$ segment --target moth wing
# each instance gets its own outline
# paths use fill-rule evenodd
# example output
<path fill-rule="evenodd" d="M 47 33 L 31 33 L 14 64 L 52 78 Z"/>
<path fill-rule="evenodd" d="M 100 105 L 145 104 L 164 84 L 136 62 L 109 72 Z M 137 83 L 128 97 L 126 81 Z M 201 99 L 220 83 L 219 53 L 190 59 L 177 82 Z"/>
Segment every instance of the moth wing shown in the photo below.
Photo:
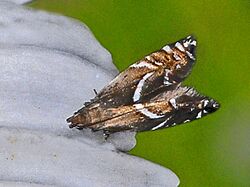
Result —
<path fill-rule="evenodd" d="M 146 103 L 142 104 L 135 104 L 131 107 L 126 108 L 125 112 L 122 113 L 99 123 L 94 124 L 89 127 L 95 131 L 99 130 L 103 130 L 109 133 L 112 133 L 127 130 L 140 131 L 155 130 L 165 128 L 173 127 L 173 126 L 189 122 L 200 118 L 214 112 L 219 108 L 219 104 L 214 100 L 202 95 L 198 94 L 195 90 L 191 88 L 178 86 L 174 91 L 163 92 L 150 100 Z M 121 108 L 117 110 L 122 112 Z"/>
<path fill-rule="evenodd" d="M 126 130 L 141 131 L 149 130 L 152 128 L 167 117 L 170 113 L 171 107 L 168 103 L 164 102 L 165 103 L 161 102 L 162 103 L 157 103 L 135 104 L 131 106 L 118 107 L 118 108 L 114 110 L 120 111 L 124 111 L 120 114 L 118 114 L 118 113 L 114 111 L 114 115 L 110 118 L 104 121 L 90 125 L 88 128 L 90 128 L 94 131 L 104 130 L 104 131 L 110 133 L 108 134 Z M 156 112 L 156 105 L 161 106 L 164 111 L 160 112 Z"/>
<path fill-rule="evenodd" d="M 150 130 L 154 130 L 169 127 L 193 121 L 194 120 L 202 118 L 202 117 L 214 112 L 219 109 L 219 104 L 214 100 L 206 96 L 200 95 L 197 91 L 192 88 L 188 87 L 181 87 L 179 84 L 176 89 L 171 91 L 165 92 L 163 92 L 159 94 L 150 100 L 150 102 L 154 102 L 160 100 L 168 100 L 168 102 L 171 106 L 172 108 L 171 113 L 169 113 L 168 117 L 156 126 L 155 126 Z"/>
<path fill-rule="evenodd" d="M 163 87 L 167 87 L 171 88 L 177 85 L 186 78 L 191 70 L 194 63 L 195 58 L 194 51 L 195 53 L 196 40 L 192 36 L 188 36 L 188 37 L 179 41 L 165 46 L 161 49 L 146 56 L 144 58 L 132 65 L 123 72 L 118 75 L 114 80 L 110 82 L 108 86 L 104 87 L 96 97 L 94 100 L 104 101 L 106 102 L 110 101 L 113 106 L 132 104 L 141 100 L 151 92 Z"/>

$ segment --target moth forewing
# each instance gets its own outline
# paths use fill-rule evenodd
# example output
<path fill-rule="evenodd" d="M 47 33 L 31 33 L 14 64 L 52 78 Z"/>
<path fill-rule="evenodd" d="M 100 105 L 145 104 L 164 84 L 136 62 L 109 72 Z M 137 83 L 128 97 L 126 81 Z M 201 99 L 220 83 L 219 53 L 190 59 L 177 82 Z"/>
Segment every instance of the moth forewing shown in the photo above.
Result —
<path fill-rule="evenodd" d="M 117 132 L 125 130 L 144 131 L 147 129 L 149 130 L 150 129 L 160 121 L 164 120 L 165 117 L 170 113 L 172 108 L 169 104 L 170 103 L 163 101 L 165 102 L 159 102 L 140 104 L 135 104 L 131 106 L 121 106 L 117 108 L 109 109 L 106 110 L 111 111 L 112 115 L 110 115 L 109 119 L 107 115 L 105 119 L 104 118 L 98 123 L 93 124 L 93 125 L 89 127 L 94 130 L 104 130 L 110 132 Z M 149 124 L 147 125 L 144 124 Z"/>
<path fill-rule="evenodd" d="M 176 43 L 171 44 L 167 45 L 170 49 L 171 46 L 171 51 L 165 50 L 166 46 L 159 50 L 150 54 L 146 56 L 142 59 L 128 67 L 126 70 L 121 73 L 112 81 L 105 87 L 99 93 L 96 98 L 98 100 L 102 98 L 107 99 L 112 97 L 114 102 L 113 104 L 118 106 L 121 104 L 120 100 L 124 100 L 122 104 L 132 104 L 137 101 L 145 95 L 141 93 L 141 97 L 135 96 L 140 92 L 147 93 L 147 90 L 144 91 L 144 89 L 156 90 L 160 86 L 170 86 L 174 84 L 177 84 L 184 80 L 188 74 L 190 72 L 194 62 L 194 60 L 187 55 L 191 53 L 193 58 L 194 58 L 194 54 L 196 42 L 192 37 L 188 37 L 181 40 L 177 43 L 183 44 L 184 51 L 179 49 L 179 44 L 176 48 Z M 187 45 L 184 48 L 184 42 Z"/>

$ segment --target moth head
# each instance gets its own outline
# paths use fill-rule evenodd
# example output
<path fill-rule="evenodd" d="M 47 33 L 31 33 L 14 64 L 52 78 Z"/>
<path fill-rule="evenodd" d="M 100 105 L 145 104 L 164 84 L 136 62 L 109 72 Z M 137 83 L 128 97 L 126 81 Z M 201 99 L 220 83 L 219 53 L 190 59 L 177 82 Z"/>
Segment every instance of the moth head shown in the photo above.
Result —
<path fill-rule="evenodd" d="M 70 128 L 77 127 L 79 129 L 81 129 L 84 124 L 86 121 L 86 115 L 85 113 L 81 114 L 77 112 L 74 114 L 74 115 L 66 119 L 67 122 L 70 123 L 69 126 Z"/>
<path fill-rule="evenodd" d="M 178 123 L 188 122 L 200 118 L 214 112 L 218 109 L 219 109 L 219 104 L 214 100 L 208 97 L 198 94 L 194 89 L 185 87 L 181 87 L 177 89 L 181 90 L 179 92 L 180 95 L 177 95 L 169 100 L 169 103 L 172 105 L 174 112 L 175 117 L 173 117 L 177 120 L 177 124 Z"/>

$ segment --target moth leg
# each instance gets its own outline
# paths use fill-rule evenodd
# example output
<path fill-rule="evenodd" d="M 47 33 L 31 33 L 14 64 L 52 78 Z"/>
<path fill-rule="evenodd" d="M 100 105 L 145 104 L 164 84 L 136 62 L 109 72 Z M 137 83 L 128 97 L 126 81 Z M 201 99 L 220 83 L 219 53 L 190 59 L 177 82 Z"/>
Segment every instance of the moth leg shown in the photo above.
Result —
<path fill-rule="evenodd" d="M 83 127 L 77 126 L 75 127 L 79 130 L 83 130 Z"/>
<path fill-rule="evenodd" d="M 110 132 L 106 130 L 103 130 L 103 135 L 106 142 L 109 137 L 110 135 Z"/>

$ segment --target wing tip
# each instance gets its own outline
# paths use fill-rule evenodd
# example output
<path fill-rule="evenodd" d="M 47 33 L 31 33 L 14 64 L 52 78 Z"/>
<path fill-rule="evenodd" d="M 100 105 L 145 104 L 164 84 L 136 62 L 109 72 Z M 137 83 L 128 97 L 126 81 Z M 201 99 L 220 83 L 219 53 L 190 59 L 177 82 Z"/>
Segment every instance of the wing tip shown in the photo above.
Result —
<path fill-rule="evenodd" d="M 197 43 L 197 42 L 196 38 L 194 34 L 190 34 L 190 35 L 175 42 L 164 46 L 162 49 L 163 50 L 169 54 L 173 52 L 173 48 L 177 48 L 179 50 L 183 52 L 185 52 L 189 59 L 189 61 L 194 61 L 196 56 L 195 51 Z"/>

